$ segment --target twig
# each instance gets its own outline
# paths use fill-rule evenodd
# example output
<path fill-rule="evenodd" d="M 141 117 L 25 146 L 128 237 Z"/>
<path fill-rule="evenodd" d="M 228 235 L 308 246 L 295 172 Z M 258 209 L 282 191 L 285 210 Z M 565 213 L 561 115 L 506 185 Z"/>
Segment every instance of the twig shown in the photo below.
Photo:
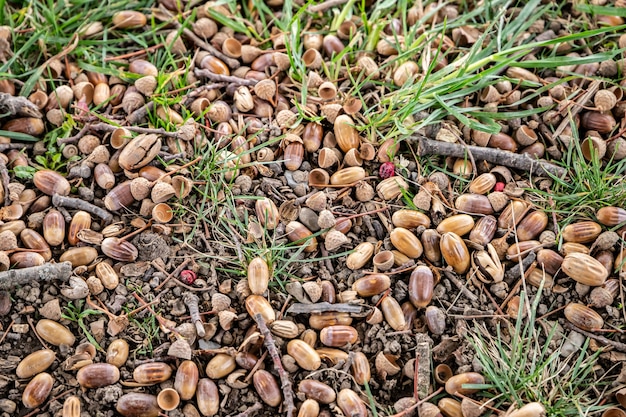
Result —
<path fill-rule="evenodd" d="M 295 303 L 287 309 L 287 314 L 306 314 L 326 312 L 333 311 L 331 312 L 362 313 L 362 307 L 358 305 L 342 303 L 337 303 L 333 304 L 326 302 L 319 303 L 308 304 L 302 303 Z"/>
<path fill-rule="evenodd" d="M 10 179 L 7 167 L 3 159 L 0 159 L 0 174 L 2 182 L 2 186 L 4 190 L 4 205 L 8 207 L 11 203 L 9 188 Z"/>
<path fill-rule="evenodd" d="M 255 315 L 255 320 L 260 331 L 264 339 L 264 344 L 272 360 L 281 380 L 284 399 L 286 406 L 287 417 L 293 417 L 295 412 L 294 397 L 291 381 L 288 374 L 283 367 L 279 353 L 272 336 L 261 314 L 260 313 Z"/>
<path fill-rule="evenodd" d="M 530 252 L 520 263 L 516 264 L 507 270 L 505 274 L 505 280 L 511 280 L 516 279 L 522 275 L 522 271 L 524 271 L 534 262 L 536 258 L 536 254 L 534 252 Z"/>
<path fill-rule="evenodd" d="M 473 146 L 466 146 L 440 141 L 432 140 L 419 135 L 414 135 L 409 138 L 418 141 L 418 147 L 417 152 L 418 156 L 433 155 L 451 156 L 460 158 L 466 156 L 469 152 L 477 160 L 483 160 L 500 165 L 523 170 L 528 171 L 536 175 L 545 175 L 550 174 L 562 178 L 567 174 L 567 170 L 543 160 L 537 160 L 525 154 L 519 154 L 492 148 Z"/>
<path fill-rule="evenodd" d="M 308 7 L 308 11 L 312 13 L 323 12 L 330 8 L 342 5 L 348 2 L 348 0 L 328 0 L 313 6 Z"/>
<path fill-rule="evenodd" d="M 159 291 L 172 277 L 180 273 L 186 266 L 190 261 L 190 259 L 185 259 L 175 270 L 168 274 L 167 273 L 158 263 L 154 262 L 150 264 L 161 272 L 168 275 L 166 277 L 155 289 L 155 291 Z"/>
<path fill-rule="evenodd" d="M 169 132 L 162 128 L 155 129 L 153 128 L 145 128 L 134 126 L 125 126 L 124 128 L 132 132 L 143 134 L 153 134 L 162 135 L 168 137 L 178 138 L 178 132 Z M 99 131 L 110 132 L 115 131 L 118 127 L 105 123 L 98 123 L 90 125 L 90 130 Z"/>
<path fill-rule="evenodd" d="M 468 289 L 465 286 L 452 272 L 444 269 L 443 271 L 445 275 L 467 298 L 474 302 L 478 300 L 478 296 L 477 296 Z"/>
<path fill-rule="evenodd" d="M 2 344 L 9 332 L 10 332 L 11 328 L 15 322 L 15 319 L 12 319 L 7 328 L 5 332 L 1 338 L 0 339 L 0 345 Z"/>
<path fill-rule="evenodd" d="M 20 116 L 40 118 L 43 117 L 37 106 L 25 97 L 21 96 L 13 96 L 7 93 L 0 93 L 0 117 L 9 116 Z"/>
<path fill-rule="evenodd" d="M 205 331 L 201 317 L 199 313 L 199 305 L 198 307 L 199 300 L 199 296 L 189 292 L 183 293 L 183 302 L 187 305 L 190 315 L 192 323 L 196 326 L 196 332 L 200 338 L 205 337 Z"/>
<path fill-rule="evenodd" d="M 7 290 L 22 286 L 32 281 L 46 281 L 55 280 L 68 281 L 72 273 L 72 267 L 70 262 L 63 262 L 56 264 L 48 263 L 38 266 L 11 270 L 0 272 L 0 289 Z"/>
<path fill-rule="evenodd" d="M 431 394 L 419 401 L 410 407 L 397 414 L 391 415 L 388 417 L 402 417 L 406 415 L 411 415 L 411 412 L 421 405 L 422 404 L 428 401 L 441 393 L 444 389 L 444 387 L 440 387 L 439 389 L 435 391 Z"/>
<path fill-rule="evenodd" d="M 258 81 L 250 79 L 244 79 L 239 77 L 223 75 L 214 73 L 205 69 L 200 69 L 196 68 L 194 71 L 195 75 L 199 77 L 204 77 L 216 82 L 224 82 L 247 86 L 252 86 L 256 85 Z"/>
<path fill-rule="evenodd" d="M 155 103 L 152 101 L 129 114 L 126 119 L 126 123 L 130 126 L 137 124 L 144 118 L 148 115 L 147 114 L 153 110 Z"/>
<path fill-rule="evenodd" d="M 263 407 L 259 402 L 255 402 L 252 406 L 249 407 L 244 411 L 232 417 L 249 417 L 253 415 L 258 411 L 262 410 L 264 408 Z"/>
<path fill-rule="evenodd" d="M 599 80 L 594 80 L 588 87 L 584 89 L 585 93 L 581 95 L 574 101 L 569 101 L 567 106 L 560 111 L 561 114 L 569 113 L 569 116 L 564 118 L 552 135 L 553 138 L 557 138 L 565 129 L 579 112 L 583 109 L 583 105 L 592 98 L 600 87 L 602 82 Z"/>
<path fill-rule="evenodd" d="M 112 220 L 112 216 L 109 212 L 90 203 L 86 201 L 75 198 L 54 194 L 52 197 L 52 205 L 59 207 L 64 207 L 73 209 L 82 210 L 88 212 L 101 218 L 106 223 L 110 223 Z"/>
<path fill-rule="evenodd" d="M 79 132 L 72 136 L 70 136 L 66 138 L 57 138 L 57 143 L 58 145 L 78 142 L 88 131 L 90 126 L 89 124 L 88 124 L 83 125 L 83 126 Z"/>
<path fill-rule="evenodd" d="M 612 346 L 616 349 L 621 352 L 626 352 L 626 344 L 620 342 L 614 341 L 602 336 L 591 333 L 581 329 L 570 323 L 566 323 L 566 327 L 567 327 L 574 331 L 596 340 L 604 344 Z"/>
<path fill-rule="evenodd" d="M 36 328 L 31 317 L 27 315 L 26 317 L 27 321 L 33 332 L 42 345 L 44 349 L 49 349 L 48 345 L 47 345 L 38 333 Z"/>
<path fill-rule="evenodd" d="M 4 152 L 8 150 L 16 149 L 23 150 L 28 149 L 32 149 L 33 145 L 32 144 L 20 143 L 4 143 L 0 144 L 0 152 Z"/>

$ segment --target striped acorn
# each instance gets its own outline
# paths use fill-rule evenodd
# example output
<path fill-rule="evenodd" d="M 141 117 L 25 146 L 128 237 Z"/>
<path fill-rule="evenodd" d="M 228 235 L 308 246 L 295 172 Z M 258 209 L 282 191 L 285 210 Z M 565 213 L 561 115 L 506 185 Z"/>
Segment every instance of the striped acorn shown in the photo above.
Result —
<path fill-rule="evenodd" d="M 407 229 L 400 227 L 395 227 L 390 234 L 390 239 L 395 248 L 408 257 L 415 259 L 420 257 L 423 252 L 423 248 L 419 239 L 411 232 Z"/>
<path fill-rule="evenodd" d="M 413 271 L 410 276 L 408 289 L 410 302 L 417 308 L 425 308 L 432 300 L 435 283 L 434 277 L 431 269 L 427 266 L 423 265 L 418 265 Z"/>
<path fill-rule="evenodd" d="M 537 238 L 543 230 L 547 227 L 548 221 L 548 216 L 544 211 L 536 210 L 527 215 L 518 223 L 516 231 L 517 231 L 517 237 L 519 241 L 525 241 Z"/>
<path fill-rule="evenodd" d="M 564 241 L 578 243 L 589 243 L 595 241 L 602 231 L 602 228 L 599 224 L 592 221 L 583 221 L 567 225 L 562 229 L 562 234 Z"/>
<path fill-rule="evenodd" d="M 458 236 L 462 236 L 468 233 L 473 229 L 475 224 L 474 219 L 470 215 L 466 214 L 457 214 L 449 217 L 445 219 L 438 225 L 436 230 L 441 234 L 448 232 L 452 232 L 458 235 Z"/>
<path fill-rule="evenodd" d="M 470 257 L 468 249 L 466 245 L 459 235 L 452 232 L 447 232 L 442 235 L 440 246 L 442 255 L 448 265 L 450 265 L 457 274 L 464 274 L 469 269 L 470 261 Z"/>
<path fill-rule="evenodd" d="M 563 260 L 561 266 L 564 273 L 579 283 L 590 286 L 600 286 L 604 284 L 609 274 L 603 265 L 597 260 L 588 254 L 582 253 L 569 253 Z"/>
<path fill-rule="evenodd" d="M 392 222 L 394 226 L 398 227 L 402 227 L 408 229 L 417 228 L 415 227 L 423 226 L 427 228 L 430 227 L 431 221 L 429 216 L 417 210 L 402 209 L 395 212 L 392 216 Z"/>
<path fill-rule="evenodd" d="M 334 131 L 337 144 L 343 152 L 347 152 L 351 149 L 358 149 L 360 144 L 360 140 L 358 132 L 354 126 L 354 122 L 350 116 L 346 115 L 340 115 L 335 119 L 334 126 Z"/>
<path fill-rule="evenodd" d="M 564 314 L 568 321 L 581 329 L 589 331 L 600 329 L 603 327 L 604 321 L 600 315 L 592 309 L 582 304 L 576 303 L 569 303 L 564 310 Z"/>
<path fill-rule="evenodd" d="M 260 257 L 254 257 L 248 265 L 247 272 L 248 284 L 252 293 L 259 295 L 263 294 L 267 289 L 269 284 L 270 276 L 269 268 L 266 261 Z"/>

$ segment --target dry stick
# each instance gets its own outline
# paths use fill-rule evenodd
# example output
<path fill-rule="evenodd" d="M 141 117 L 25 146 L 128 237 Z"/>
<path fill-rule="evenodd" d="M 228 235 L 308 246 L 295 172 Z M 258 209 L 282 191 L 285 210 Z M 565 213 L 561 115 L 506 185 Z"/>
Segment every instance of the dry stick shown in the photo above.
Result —
<path fill-rule="evenodd" d="M 414 135 L 409 138 L 418 141 L 418 147 L 417 152 L 418 156 L 433 155 L 451 156 L 460 158 L 465 157 L 469 152 L 476 160 L 483 160 L 512 168 L 528 171 L 536 175 L 544 175 L 551 174 L 561 178 L 567 174 L 567 170 L 543 160 L 537 160 L 525 154 L 519 154 L 492 148 L 473 146 L 466 146 L 445 142 L 433 140 L 418 135 Z"/>
<path fill-rule="evenodd" d="M 0 272 L 0 290 L 9 290 L 27 284 L 32 281 L 46 281 L 55 280 L 68 281 L 72 273 L 72 267 L 70 262 L 64 262 L 55 264 L 49 263 L 37 266 Z"/>
<path fill-rule="evenodd" d="M 90 126 L 89 124 L 85 124 L 81 129 L 79 132 L 72 136 L 65 138 L 57 138 L 57 144 L 61 145 L 62 144 L 74 143 L 79 141 L 87 132 L 88 131 Z"/>
<path fill-rule="evenodd" d="M 0 93 L 0 117 L 7 116 L 16 116 L 14 115 L 29 117 L 41 118 L 43 117 L 38 107 L 25 97 L 21 96 L 13 96 L 7 93 Z"/>
<path fill-rule="evenodd" d="M 54 194 L 52 197 L 52 205 L 59 207 L 64 207 L 73 209 L 82 210 L 88 212 L 101 218 L 106 223 L 112 222 L 112 216 L 109 212 L 86 201 L 80 199 Z"/>
<path fill-rule="evenodd" d="M 408 415 L 412 415 L 412 411 L 419 407 L 422 404 L 428 401 L 441 393 L 444 389 L 444 387 L 440 387 L 439 389 L 435 391 L 431 394 L 419 401 L 410 407 L 397 414 L 388 416 L 391 417 L 402 417 Z"/>
<path fill-rule="evenodd" d="M 232 417 L 249 417 L 259 411 L 263 409 L 263 407 L 259 402 L 255 402 L 251 407 L 249 407 L 244 411 Z"/>
<path fill-rule="evenodd" d="M 200 338 L 205 337 L 205 331 L 201 317 L 199 313 L 199 307 L 198 305 L 199 301 L 199 297 L 192 293 L 187 292 L 183 294 L 183 302 L 187 305 L 192 323 L 196 326 L 196 332 Z"/>
<path fill-rule="evenodd" d="M 16 149 L 20 150 L 27 149 L 32 149 L 33 145 L 32 144 L 20 143 L 4 143 L 0 144 L 0 152 L 4 152 L 8 150 Z"/>
<path fill-rule="evenodd" d="M 178 138 L 178 132 L 169 132 L 162 128 L 157 129 L 149 128 L 145 128 L 133 126 L 124 126 L 124 128 L 132 132 L 143 134 L 153 134 L 162 135 L 168 137 Z M 98 123 L 90 125 L 90 130 L 99 131 L 110 132 L 115 131 L 118 127 L 105 123 Z"/>
<path fill-rule="evenodd" d="M 44 348 L 45 349 L 49 349 L 48 345 L 46 344 L 38 333 L 36 328 L 31 317 L 27 315 L 26 317 L 27 321 L 33 332 Z"/>
<path fill-rule="evenodd" d="M 445 270 L 443 270 L 444 274 L 454 285 L 458 287 L 461 292 L 469 299 L 474 302 L 478 300 L 478 297 L 468 289 L 466 287 L 452 272 Z"/>
<path fill-rule="evenodd" d="M 348 0 L 328 0 L 313 6 L 308 7 L 308 11 L 312 13 L 323 12 L 330 8 L 342 5 L 348 2 Z"/>
<path fill-rule="evenodd" d="M 234 70 L 240 67 L 239 61 L 231 58 L 225 55 L 217 49 L 197 36 L 194 32 L 190 30 L 185 28 L 182 33 L 187 37 L 192 40 L 195 45 L 207 51 L 216 57 L 220 59 L 232 70 Z M 183 26 L 179 22 L 173 21 L 174 25 L 179 29 Z"/>
<path fill-rule="evenodd" d="M 339 303 L 332 304 L 327 302 L 323 302 L 319 303 L 308 304 L 302 303 L 293 303 L 287 310 L 287 314 L 308 314 L 326 312 L 334 312 L 359 313 L 362 311 L 361 306 L 353 304 Z"/>
<path fill-rule="evenodd" d="M 282 366 L 281 359 L 273 338 L 261 314 L 260 313 L 255 315 L 255 320 L 260 331 L 264 339 L 264 344 L 272 360 L 281 380 L 284 399 L 287 409 L 287 417 L 293 417 L 295 411 L 294 398 L 291 381 L 288 374 Z"/>
<path fill-rule="evenodd" d="M 147 116 L 148 113 L 153 110 L 155 103 L 152 101 L 132 112 L 131 114 L 127 116 L 126 121 L 128 125 L 132 126 L 138 123 Z"/>
<path fill-rule="evenodd" d="M 570 117 L 565 117 L 552 135 L 553 138 L 557 138 L 565 129 L 571 122 L 575 115 L 579 113 L 583 108 L 584 103 L 590 100 L 599 88 L 602 81 L 596 80 L 591 83 L 585 90 L 585 93 L 578 98 L 575 102 L 571 101 L 561 112 L 563 114 L 568 110 Z"/>
<path fill-rule="evenodd" d="M 626 344 L 620 342 L 614 341 L 599 335 L 596 335 L 590 332 L 588 332 L 577 327 L 570 323 L 566 323 L 567 327 L 574 331 L 582 334 L 593 339 L 597 340 L 602 343 L 612 346 L 616 349 L 621 352 L 626 352 Z"/>
<path fill-rule="evenodd" d="M 0 339 L 0 343 L 1 345 L 8 334 L 10 332 L 11 328 L 15 322 L 15 319 L 12 319 L 10 323 L 7 328 L 7 329 L 3 335 Z"/>
<path fill-rule="evenodd" d="M 163 282 L 156 287 L 154 291 L 159 291 L 172 277 L 180 273 L 185 266 L 190 262 L 190 259 L 185 259 L 175 270 L 168 274 L 161 266 L 154 262 L 150 264 L 161 272 L 167 275 Z"/>
<path fill-rule="evenodd" d="M 195 75 L 199 77 L 204 77 L 216 82 L 224 82 L 231 83 L 239 85 L 248 86 L 252 86 L 257 85 L 258 81 L 250 79 L 244 79 L 239 77 L 223 75 L 214 73 L 210 71 L 204 69 L 200 69 L 196 68 L 194 71 Z"/>

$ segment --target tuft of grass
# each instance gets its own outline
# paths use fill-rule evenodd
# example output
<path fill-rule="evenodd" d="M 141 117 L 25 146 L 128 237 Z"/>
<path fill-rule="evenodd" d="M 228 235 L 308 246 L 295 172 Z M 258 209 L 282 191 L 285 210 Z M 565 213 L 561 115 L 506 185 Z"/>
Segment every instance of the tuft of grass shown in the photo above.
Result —
<path fill-rule="evenodd" d="M 77 324 L 89 342 L 95 346 L 97 350 L 103 351 L 103 350 L 90 331 L 86 321 L 88 317 L 102 314 L 102 312 L 91 309 L 83 309 L 85 301 L 83 300 L 79 300 L 74 304 L 71 300 L 64 309 L 64 312 L 61 317 L 70 321 L 77 323 Z"/>
<path fill-rule="evenodd" d="M 518 408 L 529 402 L 539 402 L 543 404 L 548 416 L 584 416 L 599 412 L 610 406 L 601 404 L 603 391 L 610 389 L 609 381 L 603 381 L 604 375 L 595 375 L 594 366 L 601 352 L 590 353 L 588 339 L 579 350 L 566 357 L 561 357 L 561 348 L 565 339 L 557 340 L 557 324 L 545 321 L 537 317 L 537 308 L 541 299 L 541 287 L 532 301 L 525 291 L 521 291 L 519 311 L 515 322 L 501 321 L 496 324 L 495 332 L 478 322 L 468 334 L 468 340 L 475 350 L 477 359 L 488 384 L 482 388 L 487 390 L 483 392 L 490 406 L 505 410 L 513 405 Z"/>
<path fill-rule="evenodd" d="M 561 228 L 580 218 L 594 218 L 597 210 L 603 207 L 610 206 L 623 207 L 626 203 L 626 181 L 624 177 L 626 170 L 626 160 L 615 161 L 611 159 L 607 161 L 602 160 L 592 148 L 590 160 L 585 159 L 580 141 L 574 128 L 574 136 L 562 161 L 556 163 L 569 170 L 569 177 L 564 179 L 552 177 L 553 185 L 547 190 L 535 188 L 528 189 L 531 195 L 535 196 L 536 203 L 541 206 L 545 211 L 555 213 Z"/>

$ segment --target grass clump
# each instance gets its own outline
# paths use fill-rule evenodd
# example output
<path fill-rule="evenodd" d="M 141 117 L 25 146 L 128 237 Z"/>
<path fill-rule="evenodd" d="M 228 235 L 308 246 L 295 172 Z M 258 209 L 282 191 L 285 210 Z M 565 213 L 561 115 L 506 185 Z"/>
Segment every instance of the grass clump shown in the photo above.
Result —
<path fill-rule="evenodd" d="M 467 336 L 476 353 L 476 358 L 490 387 L 485 393 L 489 406 L 504 410 L 512 406 L 518 408 L 530 402 L 539 402 L 544 405 L 548 416 L 580 416 L 591 415 L 606 409 L 608 405 L 601 405 L 603 391 L 609 388 L 609 381 L 603 381 L 603 375 L 598 375 L 594 369 L 599 356 L 602 351 L 590 352 L 588 338 L 579 350 L 572 352 L 569 356 L 563 357 L 561 349 L 565 342 L 565 337 L 561 337 L 557 324 L 537 317 L 537 311 L 541 297 L 541 288 L 532 301 L 523 290 L 520 295 L 520 305 L 515 322 L 502 321 L 497 323 L 494 332 L 481 323 L 477 323 Z"/>

